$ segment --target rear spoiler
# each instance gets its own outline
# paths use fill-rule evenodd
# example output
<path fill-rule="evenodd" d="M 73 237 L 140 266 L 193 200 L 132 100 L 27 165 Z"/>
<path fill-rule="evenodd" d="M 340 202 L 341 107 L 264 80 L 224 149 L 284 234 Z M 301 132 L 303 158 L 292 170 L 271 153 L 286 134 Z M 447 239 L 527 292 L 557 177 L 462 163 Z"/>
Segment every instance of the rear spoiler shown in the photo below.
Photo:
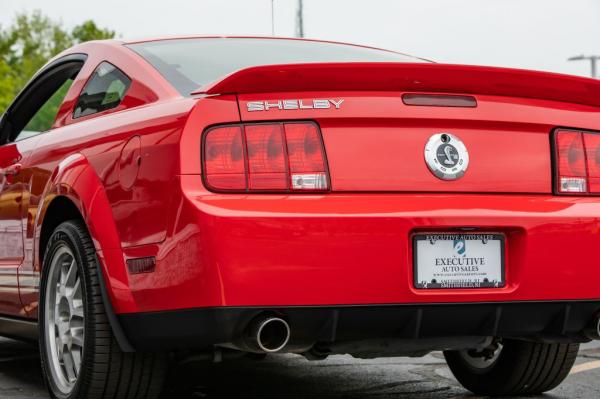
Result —
<path fill-rule="evenodd" d="M 318 91 L 382 91 L 478 94 L 505 96 L 551 100 L 600 107 L 600 81 L 588 78 L 553 73 L 504 68 L 426 63 L 311 63 L 307 64 L 273 65 L 259 66 L 243 69 L 226 76 L 220 80 L 204 86 L 192 93 L 209 95 L 284 92 Z"/>

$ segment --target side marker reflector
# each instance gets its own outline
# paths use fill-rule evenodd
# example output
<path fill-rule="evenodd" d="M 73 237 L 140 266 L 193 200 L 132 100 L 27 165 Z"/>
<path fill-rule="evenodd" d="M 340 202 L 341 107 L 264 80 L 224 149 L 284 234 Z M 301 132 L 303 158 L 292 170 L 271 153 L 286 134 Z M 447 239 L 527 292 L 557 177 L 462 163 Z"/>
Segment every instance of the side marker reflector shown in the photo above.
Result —
<path fill-rule="evenodd" d="M 142 258 L 137 258 L 129 259 L 126 261 L 130 274 L 137 274 L 154 272 L 156 265 L 156 257 L 144 257 Z"/>

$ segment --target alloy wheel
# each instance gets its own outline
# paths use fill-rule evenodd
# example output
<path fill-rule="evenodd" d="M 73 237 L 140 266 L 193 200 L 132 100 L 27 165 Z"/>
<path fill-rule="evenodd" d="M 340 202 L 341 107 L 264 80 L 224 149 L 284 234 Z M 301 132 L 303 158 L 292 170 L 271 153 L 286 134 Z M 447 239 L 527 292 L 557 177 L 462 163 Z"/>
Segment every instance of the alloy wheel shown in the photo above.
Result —
<path fill-rule="evenodd" d="M 83 356 L 85 331 L 84 326 L 85 317 L 81 277 L 78 268 L 77 261 L 70 248 L 63 244 L 55 250 L 49 266 L 49 271 L 45 302 L 46 348 L 53 380 L 60 391 L 65 394 L 69 394 L 73 389 L 77 381 L 81 368 Z"/>
<path fill-rule="evenodd" d="M 503 346 L 500 342 L 489 347 L 481 351 L 473 350 L 463 350 L 459 352 L 460 356 L 468 365 L 474 369 L 481 370 L 486 370 L 490 368 L 495 365 L 499 358 L 503 348 Z"/>

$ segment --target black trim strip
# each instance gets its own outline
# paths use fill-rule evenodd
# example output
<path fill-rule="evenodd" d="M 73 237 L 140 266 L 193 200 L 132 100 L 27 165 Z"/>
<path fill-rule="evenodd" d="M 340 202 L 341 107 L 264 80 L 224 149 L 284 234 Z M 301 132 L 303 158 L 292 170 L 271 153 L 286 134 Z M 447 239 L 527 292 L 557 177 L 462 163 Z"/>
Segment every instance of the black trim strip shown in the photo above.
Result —
<path fill-rule="evenodd" d="M 38 341 L 39 333 L 37 322 L 35 321 L 14 317 L 0 316 L 0 336 L 1 336 L 28 341 Z"/>
<path fill-rule="evenodd" d="M 103 273 L 98 266 L 98 272 L 101 294 L 106 315 L 109 321 L 115 339 L 121 350 L 121 351 L 129 353 L 135 351 L 123 329 L 120 322 L 115 313 L 111 302 L 108 296 Z"/>
<path fill-rule="evenodd" d="M 322 306 L 256 307 L 229 307 L 192 309 L 151 313 L 123 314 L 118 316 L 124 331 L 135 348 L 139 350 L 159 350 L 200 347 L 204 348 L 234 342 L 242 335 L 251 319 L 266 313 L 286 318 L 292 330 L 290 344 L 304 347 L 317 343 L 326 343 L 386 338 L 395 339 L 422 339 L 452 337 L 479 336 L 484 337 L 495 336 L 538 341 L 565 342 L 587 342 L 584 331 L 600 313 L 600 300 L 589 301 L 523 302 L 424 304 Z"/>
<path fill-rule="evenodd" d="M 25 95 L 30 91 L 34 90 L 36 85 L 39 83 L 40 78 L 48 72 L 65 64 L 76 62 L 83 63 L 87 60 L 88 57 L 87 54 L 80 53 L 76 53 L 65 56 L 55 60 L 48 64 L 37 72 L 30 80 L 26 85 L 16 97 L 12 104 L 7 109 L 6 113 L 10 113 L 11 110 L 16 107 L 19 107 Z"/>

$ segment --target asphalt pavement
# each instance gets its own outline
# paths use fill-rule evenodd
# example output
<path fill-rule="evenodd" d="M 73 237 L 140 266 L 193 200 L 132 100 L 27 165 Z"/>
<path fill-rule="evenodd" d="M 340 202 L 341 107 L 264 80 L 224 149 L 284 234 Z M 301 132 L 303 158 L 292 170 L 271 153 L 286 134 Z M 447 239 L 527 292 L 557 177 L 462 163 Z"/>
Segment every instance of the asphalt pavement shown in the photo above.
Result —
<path fill-rule="evenodd" d="M 347 356 L 333 356 L 323 361 L 309 361 L 300 356 L 292 355 L 271 355 L 264 360 L 240 359 L 214 364 L 207 368 L 203 365 L 195 364 L 180 367 L 176 373 L 178 377 L 170 380 L 165 399 L 225 398 L 288 399 L 331 399 L 386 398 L 423 399 L 478 398 L 460 387 L 447 368 L 441 353 L 433 353 L 423 358 L 390 358 L 371 360 L 360 360 Z M 6 339 L 0 339 L 0 399 L 30 398 L 48 399 L 41 377 L 37 347 Z M 551 399 L 576 398 L 595 399 L 600 398 L 600 342 L 582 346 L 575 368 L 569 377 L 560 387 L 538 398 Z"/>

